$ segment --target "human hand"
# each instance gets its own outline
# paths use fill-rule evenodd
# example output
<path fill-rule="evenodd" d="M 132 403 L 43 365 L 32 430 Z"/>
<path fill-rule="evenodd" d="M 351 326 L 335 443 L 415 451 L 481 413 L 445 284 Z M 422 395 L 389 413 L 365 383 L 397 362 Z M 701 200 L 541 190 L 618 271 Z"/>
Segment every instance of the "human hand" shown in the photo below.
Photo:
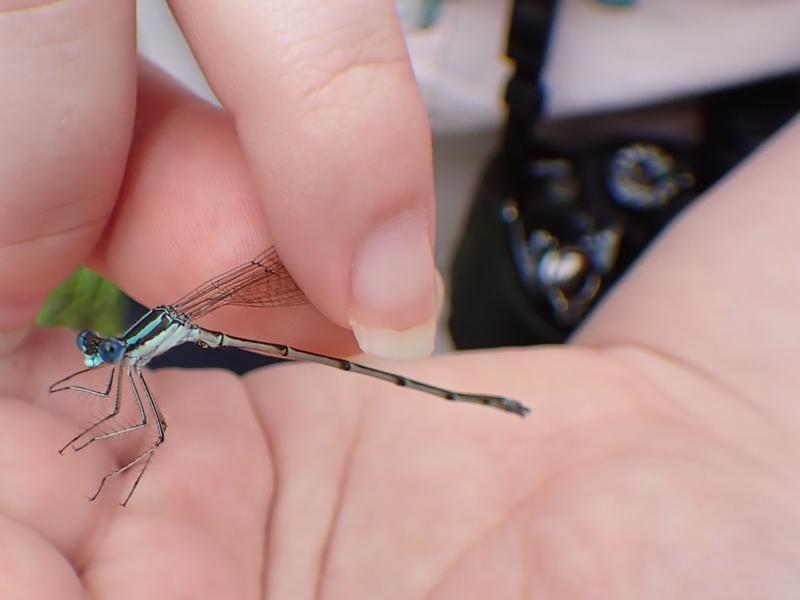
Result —
<path fill-rule="evenodd" d="M 533 598 L 792 598 L 796 590 L 797 525 L 794 426 L 776 401 L 791 394 L 767 382 L 762 388 L 768 396 L 750 396 L 735 378 L 718 379 L 711 363 L 686 363 L 666 350 L 623 339 L 594 348 L 577 346 L 451 355 L 404 367 L 409 376 L 459 389 L 500 392 L 531 402 L 536 411 L 526 420 L 486 408 L 447 403 L 366 378 L 314 365 L 273 366 L 240 379 L 224 372 L 160 370 L 147 377 L 171 424 L 166 445 L 156 458 L 128 508 L 118 506 L 132 479 L 114 480 L 93 504 L 86 501 L 101 476 L 126 460 L 116 446 L 103 443 L 59 458 L 54 447 L 73 434 L 86 415 L 85 407 L 41 394 L 56 371 L 63 371 L 73 336 L 40 331 L 0 366 L 7 395 L 0 408 L 7 430 L 0 444 L 2 532 L 3 597 L 80 597 L 89 589 L 96 597 L 158 597 Z M 620 293 L 612 302 L 636 301 Z"/>
<path fill-rule="evenodd" d="M 445 403 L 346 373 L 301 365 L 264 370 L 240 380 L 224 373 L 161 371 L 148 377 L 170 422 L 169 440 L 127 510 L 116 505 L 122 481 L 89 504 L 84 498 L 119 458 L 110 444 L 63 458 L 54 451 L 86 418 L 60 398 L 44 398 L 44 388 L 77 361 L 71 334 L 38 331 L 0 361 L 2 423 L 9 424 L 0 440 L 0 555 L 2 596 L 70 598 L 91 589 L 96 596 L 297 597 L 314 594 L 342 597 L 722 597 L 792 597 L 797 587 L 797 485 L 794 473 L 797 336 L 792 334 L 799 269 L 792 257 L 799 209 L 792 200 L 797 181 L 791 165 L 800 143 L 797 125 L 778 143 L 679 222 L 606 303 L 570 347 L 453 355 L 402 369 L 408 375 L 460 390 L 506 394 L 532 404 L 535 413 L 525 420 L 486 409 Z M 158 288 L 183 285 L 169 269 L 154 279 L 138 272 L 147 244 L 132 252 L 105 252 L 114 242 L 103 240 L 94 255 L 98 265 L 131 262 L 112 275 L 148 302 Z M 1 263 L 5 298 L 35 297 L 40 281 L 21 268 L 30 265 L 45 275 L 67 252 L 67 243 L 39 262 Z M 125 207 L 147 201 L 125 189 L 107 239 L 133 242 L 149 222 Z M 303 313 L 289 317 L 303 324 L 318 317 Z M 27 276 L 13 288 L 7 275 Z"/>
<path fill-rule="evenodd" d="M 191 96 L 150 64 L 137 64 L 133 2 L 100 3 L 78 0 L 57 3 L 22 0 L 0 10 L 0 65 L 4 100 L 0 114 L 4 150 L 0 174 L 3 219 L 0 223 L 0 332 L 17 332 L 29 323 L 46 293 L 83 261 L 147 305 L 170 301 L 207 279 L 273 245 L 315 307 L 282 312 L 280 320 L 228 314 L 225 327 L 237 331 L 245 321 L 249 335 L 284 340 L 325 352 L 353 351 L 351 325 L 371 353 L 423 355 L 432 348 L 436 303 L 436 276 L 432 258 L 434 215 L 429 130 L 392 2 L 295 2 L 229 3 L 173 1 L 171 5 L 225 112 Z"/>

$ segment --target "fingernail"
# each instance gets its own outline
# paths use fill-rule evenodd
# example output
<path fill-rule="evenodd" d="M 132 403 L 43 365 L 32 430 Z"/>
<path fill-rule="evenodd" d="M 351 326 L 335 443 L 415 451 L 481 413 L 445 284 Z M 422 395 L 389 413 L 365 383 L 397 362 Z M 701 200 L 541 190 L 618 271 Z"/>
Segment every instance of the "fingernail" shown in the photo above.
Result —
<path fill-rule="evenodd" d="M 378 356 L 400 360 L 408 360 L 422 358 L 430 355 L 434 351 L 437 321 L 442 309 L 444 294 L 444 286 L 442 277 L 436 270 L 435 274 L 436 298 L 436 309 L 433 315 L 422 324 L 403 330 L 365 326 L 351 320 L 351 328 L 361 349 L 365 352 Z"/>
<path fill-rule="evenodd" d="M 403 215 L 377 230 L 364 242 L 356 255 L 352 268 L 351 289 L 350 324 L 360 348 L 365 352 L 386 358 L 407 359 L 425 357 L 433 351 L 440 298 L 436 287 L 441 287 L 434 264 L 433 256 L 428 236 L 428 223 L 424 211 L 415 211 Z"/>
<path fill-rule="evenodd" d="M 5 331 L 0 330 L 0 355 L 4 355 L 10 353 L 21 345 L 31 330 L 31 328 L 22 328 L 24 329 Z"/>

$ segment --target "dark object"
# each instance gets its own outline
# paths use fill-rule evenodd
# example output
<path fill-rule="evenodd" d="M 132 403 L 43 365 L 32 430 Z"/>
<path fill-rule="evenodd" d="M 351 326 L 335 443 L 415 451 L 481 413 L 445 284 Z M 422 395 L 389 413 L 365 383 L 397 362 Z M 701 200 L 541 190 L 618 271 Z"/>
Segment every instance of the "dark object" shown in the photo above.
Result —
<path fill-rule="evenodd" d="M 625 123 L 627 112 L 547 123 L 538 117 L 544 95 L 539 76 L 544 60 L 555 2 L 544 0 L 516 0 L 512 16 L 508 52 L 518 67 L 507 87 L 508 117 L 502 149 L 490 162 L 480 184 L 452 268 L 452 309 L 449 325 L 456 347 L 470 348 L 562 342 L 579 326 L 591 309 L 655 237 L 685 207 L 798 112 L 800 105 L 800 79 L 796 74 L 675 102 L 698 117 L 699 128 L 694 136 L 638 134 L 628 126 L 616 133 L 608 123 Z M 650 108 L 663 113 L 669 104 Z"/>

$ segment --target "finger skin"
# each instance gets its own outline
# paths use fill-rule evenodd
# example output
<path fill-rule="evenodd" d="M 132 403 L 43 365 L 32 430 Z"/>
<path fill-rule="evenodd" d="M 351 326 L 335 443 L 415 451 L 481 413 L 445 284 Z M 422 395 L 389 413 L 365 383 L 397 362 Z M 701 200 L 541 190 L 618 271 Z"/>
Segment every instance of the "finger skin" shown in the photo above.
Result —
<path fill-rule="evenodd" d="M 218 98 L 232 114 L 271 237 L 293 275 L 316 305 L 337 324 L 347 327 L 352 320 L 402 330 L 425 321 L 435 310 L 435 277 L 431 251 L 434 222 L 431 152 L 427 119 L 407 57 L 404 39 L 391 1 L 368 2 L 232 2 L 224 3 L 175 0 L 170 4 Z"/>
<path fill-rule="evenodd" d="M 136 126 L 125 178 L 113 216 L 91 260 L 91 266 L 120 285 L 131 296 L 147 306 L 169 304 L 212 277 L 247 261 L 272 244 L 230 115 L 194 96 L 157 68 L 144 62 L 141 67 Z M 321 352 L 347 354 L 356 350 L 350 333 L 322 316 L 312 305 L 279 309 L 225 308 L 201 321 L 202 325 L 242 336 L 294 344 Z"/>
<path fill-rule="evenodd" d="M 84 259 L 98 238 L 111 211 L 121 181 L 133 122 L 136 74 L 134 2 L 126 1 L 97 3 L 91 0 L 66 0 L 62 2 L 18 2 L 0 6 L 0 137 L 2 141 L 0 170 L 0 332 L 22 328 L 35 315 L 45 294 Z"/>
<path fill-rule="evenodd" d="M 21 600 L 33 598 L 59 598 L 65 600 L 79 600 L 86 597 L 84 589 L 70 563 L 37 531 L 0 514 L 0 535 L 4 541 L 0 549 L 0 596 L 5 600 Z"/>
<path fill-rule="evenodd" d="M 358 375 L 311 364 L 269 368 L 240 379 L 218 371 L 160 370 L 146 375 L 169 423 L 169 437 L 126 510 L 116 504 L 132 474 L 105 490 L 95 503 L 86 502 L 85 493 L 108 468 L 109 444 L 60 458 L 53 447 L 81 422 L 42 408 L 72 404 L 77 417 L 80 397 L 46 398 L 46 386 L 78 362 L 67 333 L 47 331 L 35 334 L 14 357 L 0 357 L 0 387 L 21 398 L 0 403 L 16 426 L 0 449 L 4 485 L 0 487 L 0 512 L 29 525 L 70 560 L 93 598 L 194 597 L 253 597 L 258 589 L 263 597 L 497 597 L 586 597 L 673 598 L 676 584 L 707 598 L 711 590 L 744 590 L 744 597 L 796 598 L 797 585 L 798 483 L 794 470 L 797 434 L 790 425 L 764 419 L 734 391 L 685 368 L 645 356 L 651 367 L 616 352 L 570 346 L 455 354 L 407 366 L 411 377 L 464 390 L 500 392 L 530 403 L 535 411 L 527 420 L 476 406 L 453 404 Z M 24 548 L 19 531 L 4 530 L 8 548 Z M 679 389 L 703 411 L 687 412 L 674 390 Z M 47 565 L 44 555 L 42 544 L 30 562 Z"/>

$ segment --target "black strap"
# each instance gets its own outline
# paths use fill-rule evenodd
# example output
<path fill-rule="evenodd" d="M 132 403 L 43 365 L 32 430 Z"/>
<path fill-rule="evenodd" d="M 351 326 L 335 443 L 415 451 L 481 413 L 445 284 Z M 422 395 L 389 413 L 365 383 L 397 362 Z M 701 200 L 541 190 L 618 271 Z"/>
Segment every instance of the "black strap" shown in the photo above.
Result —
<path fill-rule="evenodd" d="M 505 99 L 508 106 L 508 118 L 505 133 L 504 147 L 512 155 L 521 154 L 530 143 L 533 130 L 542 109 L 545 91 L 541 81 L 541 73 L 545 63 L 556 6 L 556 0 L 515 0 L 512 9 L 507 51 L 508 56 L 515 63 L 515 71 L 507 85 Z"/>
<path fill-rule="evenodd" d="M 516 67 L 506 89 L 508 115 L 502 150 L 492 159 L 478 190 L 451 268 L 452 307 L 449 327 L 457 347 L 468 348 L 563 341 L 662 228 L 689 203 L 733 167 L 800 109 L 800 78 L 797 73 L 679 101 L 689 103 L 703 126 L 699 136 L 689 139 L 650 136 L 626 131 L 589 140 L 586 135 L 561 137 L 540 117 L 546 92 L 541 79 L 556 9 L 555 0 L 514 0 L 507 52 Z M 607 132 L 607 114 L 581 116 L 580 131 L 593 122 Z"/>

